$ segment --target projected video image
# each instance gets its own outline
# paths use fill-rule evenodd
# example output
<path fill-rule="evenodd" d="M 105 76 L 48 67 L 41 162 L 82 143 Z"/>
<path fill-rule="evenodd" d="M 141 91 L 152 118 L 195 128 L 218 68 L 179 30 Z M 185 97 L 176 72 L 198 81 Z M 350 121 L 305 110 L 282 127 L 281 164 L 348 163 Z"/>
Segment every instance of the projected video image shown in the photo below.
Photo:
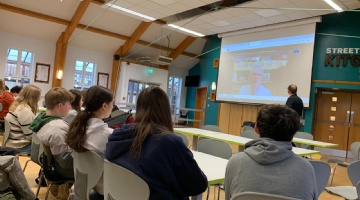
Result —
<path fill-rule="evenodd" d="M 227 41 L 227 45 L 223 45 L 221 51 L 218 81 L 217 100 L 250 103 L 277 103 L 284 104 L 288 98 L 287 89 L 288 84 L 296 84 L 305 91 L 302 95 L 304 103 L 308 105 L 311 77 L 312 59 L 314 40 L 314 34 L 299 35 L 238 43 Z M 229 41 L 235 41 L 233 38 Z"/>

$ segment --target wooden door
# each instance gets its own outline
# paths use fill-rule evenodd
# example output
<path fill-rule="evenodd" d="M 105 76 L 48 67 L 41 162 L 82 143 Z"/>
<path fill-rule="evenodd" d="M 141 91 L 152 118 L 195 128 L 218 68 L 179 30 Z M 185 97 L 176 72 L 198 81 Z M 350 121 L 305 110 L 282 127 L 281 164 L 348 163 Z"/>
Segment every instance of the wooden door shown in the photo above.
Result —
<path fill-rule="evenodd" d="M 202 120 L 202 122 L 194 122 L 194 127 L 197 128 L 204 125 L 205 116 L 205 112 L 207 97 L 207 92 L 208 88 L 206 87 L 198 87 L 196 93 L 196 100 L 195 109 L 202 109 L 205 111 L 203 112 L 194 112 L 194 119 L 197 120 Z"/>
<path fill-rule="evenodd" d="M 348 112 L 350 112 L 351 104 L 351 98 L 352 94 L 350 92 L 338 91 L 334 91 L 328 92 L 319 90 L 316 96 L 316 111 L 314 123 L 314 127 L 313 132 L 315 140 L 333 143 L 339 144 L 338 150 L 347 150 L 349 133 Z"/>
<path fill-rule="evenodd" d="M 359 142 L 360 140 L 360 93 L 353 93 L 352 96 L 351 104 L 350 123 L 349 137 L 348 146 L 349 151 L 350 149 L 350 145 L 354 142 Z"/>

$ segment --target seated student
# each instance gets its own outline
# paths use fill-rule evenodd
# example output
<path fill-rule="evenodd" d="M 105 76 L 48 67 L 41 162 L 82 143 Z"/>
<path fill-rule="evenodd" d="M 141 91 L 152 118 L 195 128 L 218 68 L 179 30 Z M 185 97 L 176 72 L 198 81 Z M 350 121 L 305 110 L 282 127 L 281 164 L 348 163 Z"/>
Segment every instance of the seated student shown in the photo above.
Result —
<path fill-rule="evenodd" d="M 48 91 L 45 96 L 46 113 L 40 113 L 33 121 L 30 126 L 30 130 L 32 130 L 38 137 L 42 143 L 50 147 L 51 152 L 54 157 L 51 164 L 56 172 L 63 176 L 63 177 L 71 179 L 74 178 L 72 152 L 65 142 L 65 136 L 68 132 L 69 127 L 68 123 L 63 120 L 62 117 L 67 116 L 69 111 L 71 108 L 71 103 L 74 99 L 74 95 L 65 89 L 59 87 L 55 87 Z M 62 199 L 67 199 L 68 195 L 68 191 L 65 183 L 64 186 L 59 188 L 59 193 L 57 196 L 56 192 L 52 192 L 55 197 Z"/>
<path fill-rule="evenodd" d="M 260 135 L 260 139 L 253 140 L 245 144 L 245 151 L 234 155 L 228 162 L 225 177 L 225 199 L 229 200 L 238 194 L 244 192 L 254 192 L 267 193 L 286 196 L 299 199 L 304 199 L 308 200 L 317 198 L 316 184 L 316 180 L 313 168 L 309 162 L 303 158 L 294 154 L 292 150 L 291 140 L 300 127 L 299 118 L 298 114 L 293 110 L 285 106 L 277 105 L 267 105 L 260 110 L 255 127 L 255 131 Z"/>
<path fill-rule="evenodd" d="M 4 119 L 7 114 L 9 110 L 9 108 L 14 101 L 15 100 L 12 94 L 6 90 L 6 86 L 4 80 L 0 79 L 0 129 L 1 131 L 4 130 Z"/>
<path fill-rule="evenodd" d="M 112 93 L 109 89 L 99 86 L 93 86 L 87 90 L 86 95 L 84 99 L 84 104 L 85 110 L 79 112 L 75 118 L 70 125 L 69 132 L 66 137 L 66 142 L 74 151 L 78 152 L 93 151 L 104 157 L 106 145 L 109 136 L 113 131 L 102 119 L 110 115 L 113 107 L 114 98 Z M 95 188 L 95 191 L 102 195 L 103 195 L 103 183 L 102 178 Z"/>
<path fill-rule="evenodd" d="M 113 134 L 109 136 L 109 142 L 107 143 L 105 156 L 109 161 L 126 168 L 133 172 L 143 179 L 149 185 L 150 191 L 150 200 L 169 199 L 188 199 L 188 197 L 200 194 L 205 191 L 208 185 L 207 179 L 194 159 L 190 150 L 186 147 L 181 138 L 173 134 L 173 129 L 169 101 L 165 92 L 157 86 L 152 88 L 147 88 L 142 90 L 137 100 L 135 122 L 134 124 L 125 124 L 120 128 L 114 130 Z"/>
<path fill-rule="evenodd" d="M 40 100 L 41 92 L 41 88 L 31 84 L 24 87 L 21 91 L 18 97 L 15 101 L 10 107 L 9 112 L 4 118 L 10 122 L 11 129 L 10 134 L 5 146 L 16 148 L 20 151 L 20 153 L 30 154 L 31 150 L 32 132 L 29 128 L 30 124 L 35 118 L 37 112 L 38 106 L 38 101 Z"/>
<path fill-rule="evenodd" d="M 15 98 L 17 98 L 20 93 L 22 89 L 22 86 L 19 86 L 17 85 L 13 87 L 13 89 L 12 87 L 10 91 L 14 97 Z"/>
<path fill-rule="evenodd" d="M 72 109 L 70 110 L 68 115 L 65 117 L 63 117 L 63 118 L 69 125 L 72 121 L 81 110 L 81 108 L 83 104 L 83 98 L 81 92 L 78 90 L 72 89 L 70 90 L 69 90 L 75 97 L 74 101 L 71 104 Z"/>
<path fill-rule="evenodd" d="M 22 171 L 21 166 L 17 158 L 13 156 L 0 156 L 0 199 L 16 199 L 33 200 L 37 199 L 34 193 L 28 184 L 23 172 Z"/>

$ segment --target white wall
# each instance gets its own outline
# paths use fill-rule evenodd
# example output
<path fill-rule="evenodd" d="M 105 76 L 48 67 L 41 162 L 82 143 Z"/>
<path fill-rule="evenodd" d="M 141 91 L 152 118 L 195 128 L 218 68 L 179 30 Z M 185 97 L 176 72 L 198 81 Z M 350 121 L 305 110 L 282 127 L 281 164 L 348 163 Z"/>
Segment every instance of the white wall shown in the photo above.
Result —
<path fill-rule="evenodd" d="M 0 32 L 0 79 L 3 79 L 5 75 L 5 70 L 7 54 L 7 50 L 10 48 L 29 51 L 33 53 L 34 65 L 32 69 L 30 81 L 34 84 L 41 88 L 42 92 L 42 96 L 51 88 L 53 68 L 55 52 L 55 43 L 43 40 L 36 39 L 28 37 L 2 32 Z M 51 65 L 50 70 L 50 80 L 48 84 L 44 83 L 33 83 L 34 79 L 35 71 L 35 64 L 37 62 Z"/>
<path fill-rule="evenodd" d="M 109 74 L 108 87 L 109 89 L 110 87 L 111 79 L 112 63 L 113 61 L 112 54 L 98 51 L 85 49 L 77 47 L 71 46 L 69 46 L 67 52 L 66 60 L 64 70 L 64 75 L 62 83 L 62 87 L 66 88 L 67 89 L 72 89 L 74 84 L 74 80 L 75 68 L 76 60 L 80 60 L 87 61 L 95 63 L 96 67 L 95 66 L 96 73 L 94 81 L 94 85 L 98 84 L 97 83 L 97 76 L 98 72 L 107 73 Z"/>
<path fill-rule="evenodd" d="M 52 84 L 52 76 L 54 68 L 54 64 L 55 50 L 56 46 L 55 42 L 41 40 L 29 37 L 12 34 L 4 32 L 0 32 L 0 79 L 4 79 L 7 53 L 8 48 L 12 48 L 16 49 L 25 50 L 33 52 L 34 58 L 34 65 L 32 69 L 31 76 L 31 83 L 36 85 L 41 88 L 43 97 L 49 89 L 50 91 Z M 94 81 L 95 85 L 97 82 L 97 72 L 109 73 L 108 87 L 110 87 L 111 78 L 112 62 L 112 54 L 98 51 L 80 48 L 79 47 L 69 46 L 67 51 L 66 64 L 65 62 L 63 81 L 61 86 L 67 89 L 72 89 L 74 82 L 75 64 L 77 59 L 94 62 L 96 65 L 96 73 Z M 49 84 L 43 83 L 34 82 L 35 69 L 35 65 L 37 62 L 46 64 L 50 64 L 50 79 Z"/>
<path fill-rule="evenodd" d="M 180 107 L 185 107 L 186 102 L 186 98 L 187 90 L 185 86 L 185 78 L 188 74 L 188 70 L 187 69 L 175 68 L 170 67 L 169 72 L 169 76 L 178 77 L 182 78 L 181 96 L 180 99 Z"/>
<path fill-rule="evenodd" d="M 168 79 L 168 70 L 164 70 L 156 68 L 152 68 L 150 67 L 137 64 L 130 63 L 129 65 L 125 62 L 121 62 L 121 69 L 119 79 L 119 81 L 116 94 L 116 98 L 115 102 L 118 103 L 126 103 L 128 84 L 129 80 L 159 84 L 162 89 L 166 92 L 167 92 Z M 146 71 L 150 68 L 153 69 L 153 73 L 151 74 Z"/>

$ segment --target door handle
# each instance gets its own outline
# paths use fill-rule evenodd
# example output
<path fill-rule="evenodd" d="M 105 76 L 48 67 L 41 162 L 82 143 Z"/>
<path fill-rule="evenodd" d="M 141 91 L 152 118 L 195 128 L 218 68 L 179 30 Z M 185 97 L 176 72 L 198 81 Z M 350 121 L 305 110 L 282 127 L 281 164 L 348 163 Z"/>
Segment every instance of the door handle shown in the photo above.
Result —
<path fill-rule="evenodd" d="M 351 125 L 352 124 L 354 119 L 354 111 L 351 111 L 350 120 Z"/>
<path fill-rule="evenodd" d="M 349 122 L 350 120 L 350 111 L 347 111 L 346 120 L 344 121 Z"/>

